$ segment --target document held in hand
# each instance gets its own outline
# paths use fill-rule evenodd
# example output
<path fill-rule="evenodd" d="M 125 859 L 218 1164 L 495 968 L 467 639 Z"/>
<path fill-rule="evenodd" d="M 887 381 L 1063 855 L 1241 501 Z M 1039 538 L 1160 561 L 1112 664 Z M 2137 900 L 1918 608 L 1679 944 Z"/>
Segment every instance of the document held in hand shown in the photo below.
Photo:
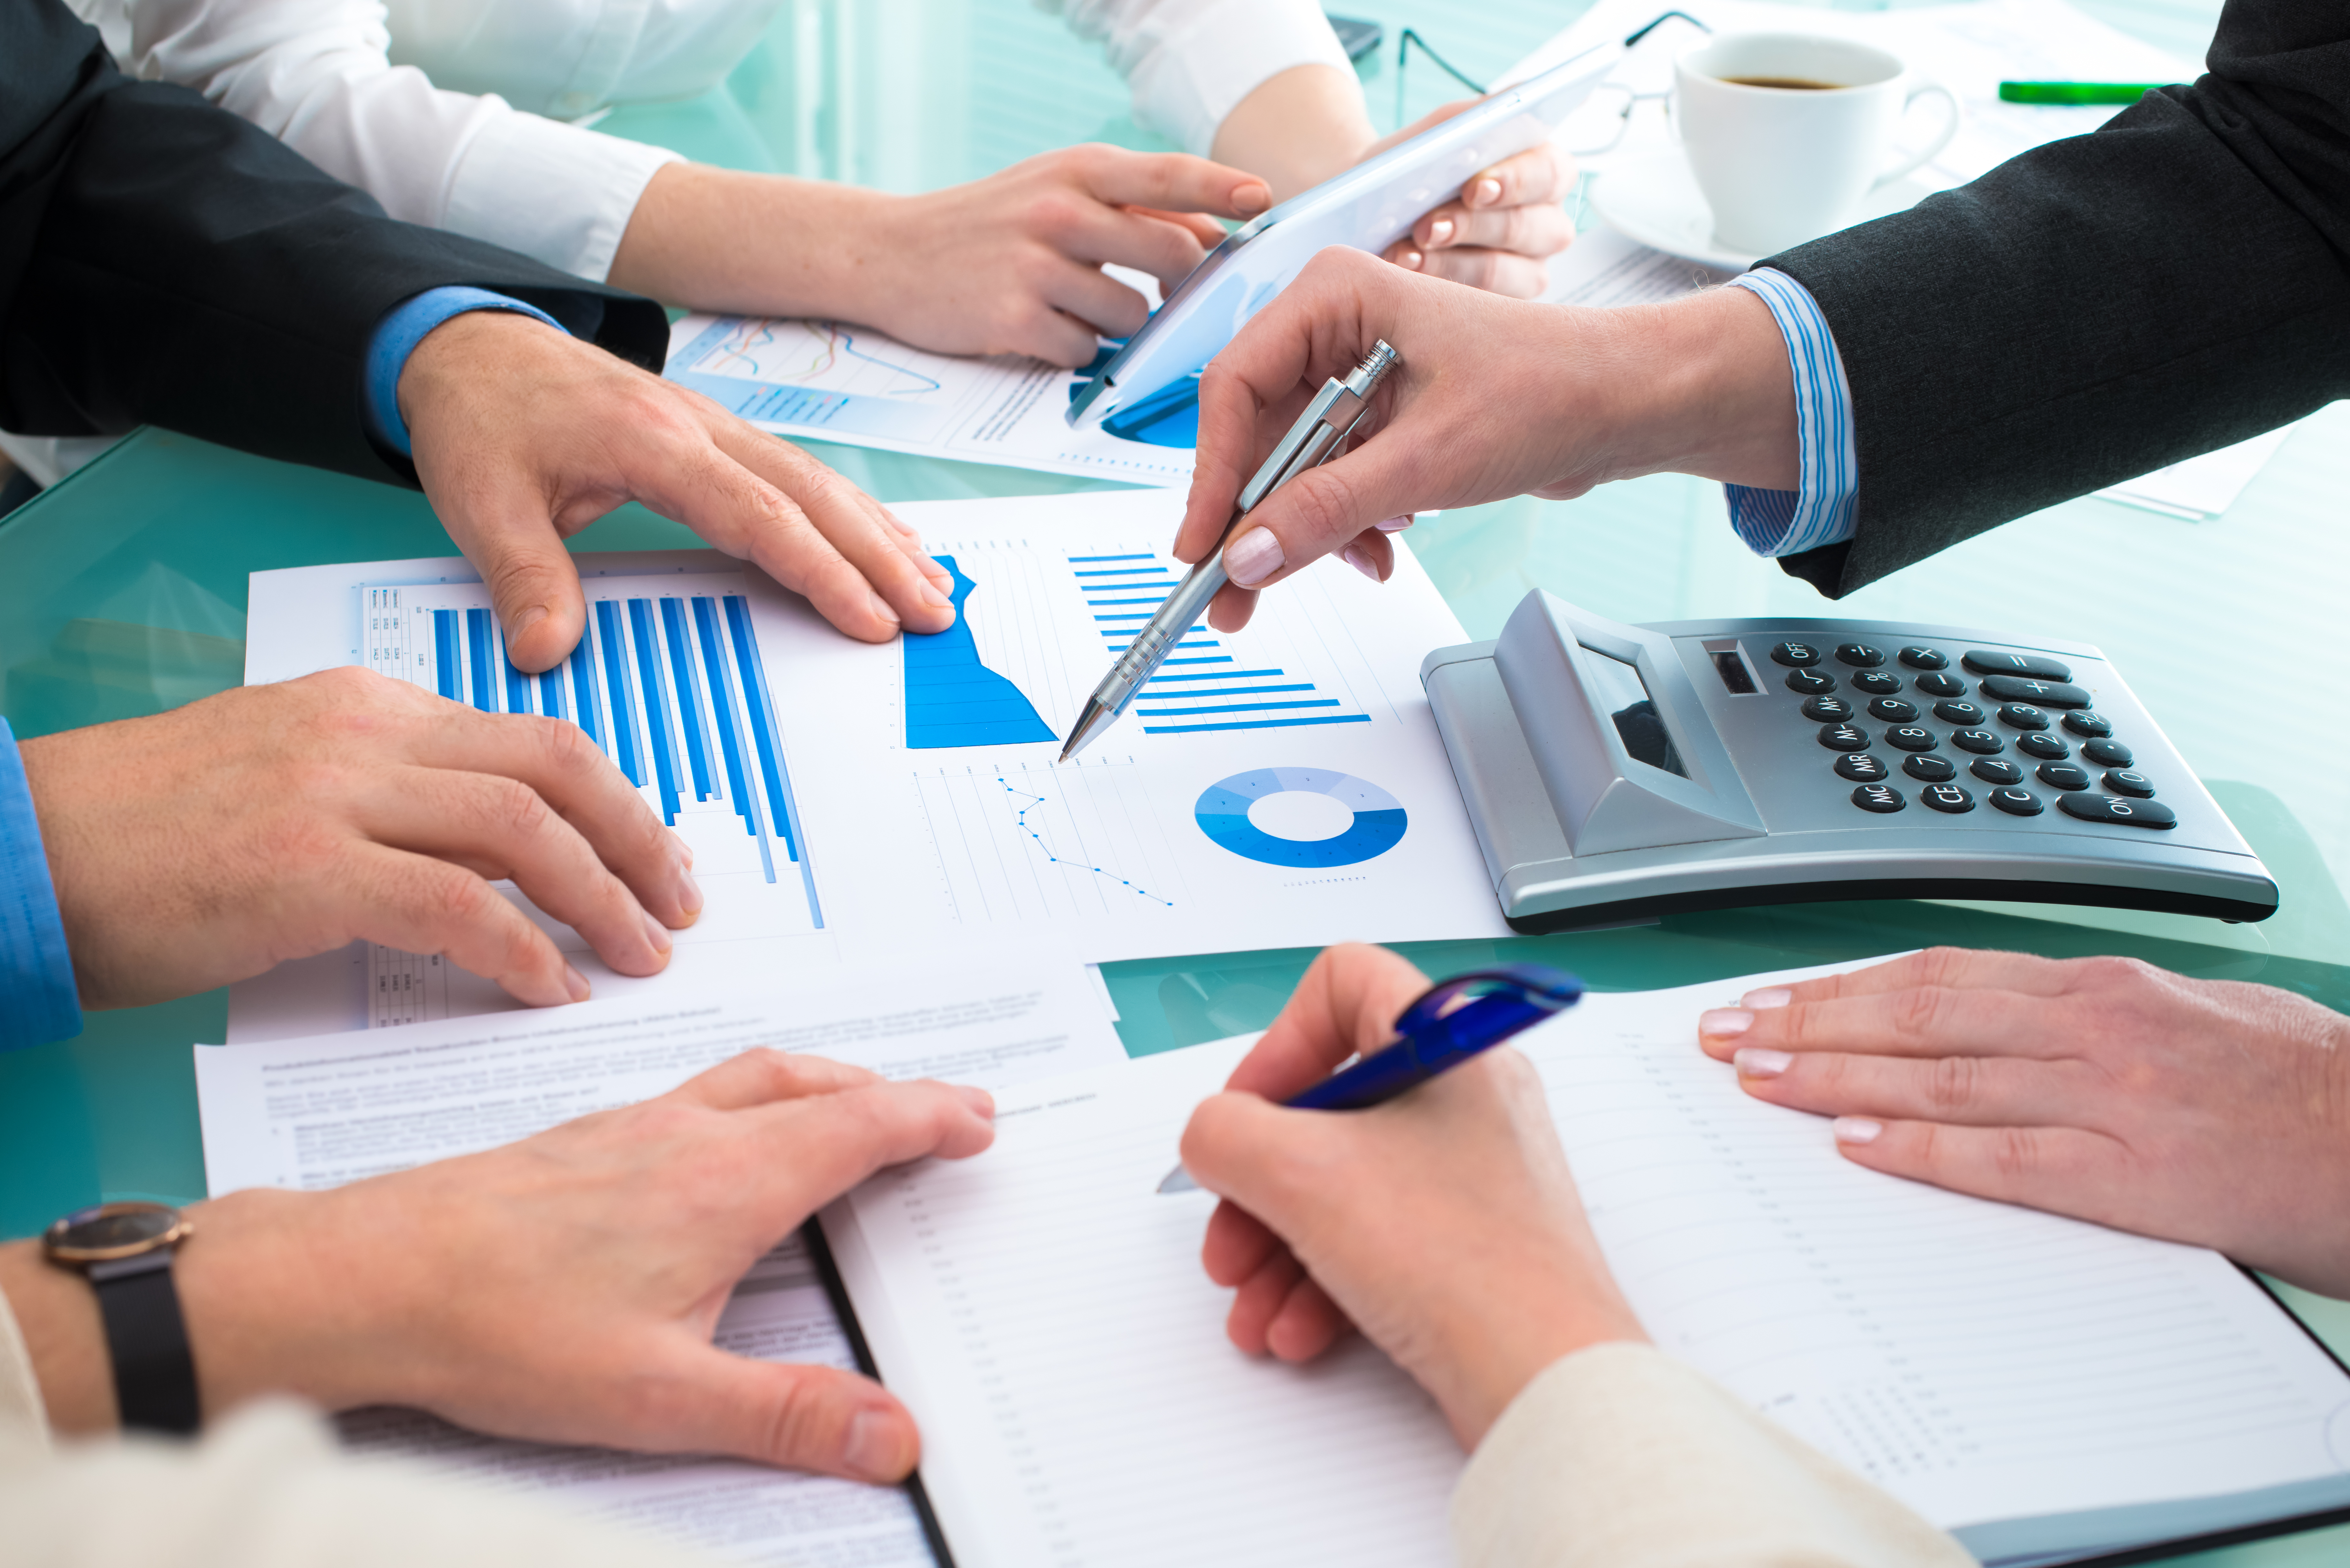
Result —
<path fill-rule="evenodd" d="M 2309 1516 L 2350 1505 L 2350 1376 L 2255 1283 L 2217 1255 L 1871 1173 L 1839 1158 L 1821 1119 L 1752 1100 L 1693 1044 L 1695 1015 L 1763 981 L 1760 977 L 1648 993 L 1599 994 L 1515 1042 L 1540 1068 L 1573 1169 L 1610 1264 L 1658 1345 L 1900 1499 L 1991 1564 L 2067 1563 L 2152 1542 Z M 1357 1341 L 1305 1368 L 1246 1358 L 1224 1339 L 1228 1294 L 1203 1277 L 1198 1247 L 1214 1197 L 1154 1192 L 1192 1105 L 1218 1089 L 1250 1042 L 1242 1039 L 1032 1084 L 1000 1097 L 997 1144 L 981 1158 L 884 1173 L 827 1212 L 824 1224 L 882 1378 L 915 1412 L 925 1436 L 923 1479 L 959 1568 L 1053 1563 L 1419 1565 L 1450 1560 L 1445 1508 L 1463 1460 L 1431 1402 L 1376 1350 Z"/>

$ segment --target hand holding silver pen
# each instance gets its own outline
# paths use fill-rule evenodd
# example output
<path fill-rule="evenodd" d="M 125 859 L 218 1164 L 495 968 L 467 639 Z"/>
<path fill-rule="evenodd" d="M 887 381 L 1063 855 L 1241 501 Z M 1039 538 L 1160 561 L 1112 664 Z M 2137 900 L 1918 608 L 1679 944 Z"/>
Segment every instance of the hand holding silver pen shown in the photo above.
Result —
<path fill-rule="evenodd" d="M 1223 544 L 1244 517 L 1284 483 L 1336 455 L 1367 410 L 1373 391 L 1399 360 L 1396 351 L 1381 339 L 1347 379 L 1330 378 L 1241 492 L 1232 516 L 1217 543 L 1166 599 L 1088 699 L 1057 760 L 1066 762 L 1114 722 L 1228 580 L 1223 563 Z"/>

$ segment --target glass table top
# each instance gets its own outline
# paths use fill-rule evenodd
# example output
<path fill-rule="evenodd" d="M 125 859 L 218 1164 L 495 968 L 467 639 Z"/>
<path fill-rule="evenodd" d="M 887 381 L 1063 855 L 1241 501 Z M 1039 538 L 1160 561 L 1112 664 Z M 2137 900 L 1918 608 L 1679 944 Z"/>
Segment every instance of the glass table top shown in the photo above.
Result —
<path fill-rule="evenodd" d="M 1746 552 L 1726 526 L 1718 486 L 1671 475 L 1612 485 L 1574 503 L 1514 501 L 1426 518 L 1407 536 L 1472 638 L 1489 637 L 1528 588 L 1539 586 L 1622 621 L 1752 615 L 1868 615 L 2022 632 L 2043 628 L 2098 645 L 2117 664 L 2281 881 L 2282 912 L 2257 927 L 2150 914 L 1990 904 L 1831 903 L 1679 916 L 1644 927 L 1498 941 L 1416 944 L 1403 950 L 1431 972 L 1523 957 L 1558 963 L 1604 989 L 1650 987 L 1949 942 L 2071 955 L 2122 950 L 2192 975 L 2264 981 L 2350 1009 L 2350 691 L 2314 632 L 2336 619 L 2350 562 L 2339 497 L 2350 489 L 2350 405 L 2336 404 L 2300 429 L 2223 517 L 2190 524 L 2094 499 L 2071 503 L 2010 524 L 1834 604 Z M 255 459 L 168 432 L 146 431 L 0 524 L 0 708 L 21 736 L 161 711 L 240 681 L 247 573 L 294 565 L 454 553 L 421 494 Z M 601 126 L 720 162 L 925 190 L 1078 140 L 1157 146 L 1131 122 L 1123 87 L 1095 53 L 1024 0 L 789 0 L 764 44 L 722 89 L 680 104 L 622 107 Z M 80 1039 L 0 1057 L 0 1236 L 28 1233 L 68 1207 L 106 1197 L 193 1198 L 203 1191 L 189 1044 L 224 1035 L 225 992 L 151 1008 L 90 1015 Z M 1105 965 L 1128 1051 L 1144 1054 L 1263 1026 L 1312 956 L 1298 949 Z M 1347 1 L 1337 9 L 1381 22 L 1388 42 L 1364 72 L 1382 130 L 1458 93 L 1416 56 L 1398 99 L 1394 39 L 1409 25 L 1463 71 L 1483 80 L 1567 23 L 1581 6 L 1522 0 L 1406 5 Z M 1101 489 L 1091 482 L 810 443 L 810 450 L 887 502 Z M 2195 0 L 2097 0 L 2082 7 L 2182 55 L 2199 57 L 2218 6 Z M 2194 1562 L 2278 1567 L 2339 1561 L 2350 1547 L 2346 1528 L 2204 1554 Z M 578 535 L 579 551 L 691 546 L 686 530 L 630 505 Z M 2338 1347 L 2350 1347 L 2350 1306 L 2296 1296 L 2295 1307 Z"/>

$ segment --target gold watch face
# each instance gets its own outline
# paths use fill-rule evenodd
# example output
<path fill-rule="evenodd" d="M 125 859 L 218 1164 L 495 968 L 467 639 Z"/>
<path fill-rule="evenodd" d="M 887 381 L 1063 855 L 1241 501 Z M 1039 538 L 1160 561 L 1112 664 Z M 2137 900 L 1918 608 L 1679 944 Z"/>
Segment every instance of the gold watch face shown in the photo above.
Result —
<path fill-rule="evenodd" d="M 178 1210 L 160 1203 L 123 1201 L 101 1204 L 70 1213 L 55 1221 L 44 1235 L 44 1248 L 48 1258 L 60 1263 L 85 1264 L 136 1256 L 180 1242 L 192 1229 Z"/>

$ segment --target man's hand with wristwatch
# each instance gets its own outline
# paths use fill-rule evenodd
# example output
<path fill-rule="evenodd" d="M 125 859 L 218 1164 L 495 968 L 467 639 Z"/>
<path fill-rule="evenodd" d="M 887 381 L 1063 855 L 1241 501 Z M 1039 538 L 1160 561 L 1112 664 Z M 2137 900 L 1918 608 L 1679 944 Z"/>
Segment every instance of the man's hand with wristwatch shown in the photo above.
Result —
<path fill-rule="evenodd" d="M 66 1217 L 44 1240 L 0 1245 L 0 1283 L 25 1336 L 53 1428 L 69 1435 L 133 1426 L 182 1431 L 265 1393 L 295 1395 L 330 1411 L 381 1403 L 412 1406 L 494 1435 L 649 1451 L 720 1453 L 876 1481 L 901 1479 L 920 1451 L 912 1417 L 879 1386 L 847 1371 L 742 1359 L 713 1348 L 710 1336 L 737 1280 L 822 1205 L 881 1167 L 930 1156 L 964 1158 L 992 1140 L 993 1101 L 983 1091 L 930 1083 L 889 1084 L 860 1068 L 756 1049 L 644 1104 L 590 1116 L 507 1147 L 316 1193 L 251 1189 L 174 1212 L 159 1205 L 108 1205 Z"/>

